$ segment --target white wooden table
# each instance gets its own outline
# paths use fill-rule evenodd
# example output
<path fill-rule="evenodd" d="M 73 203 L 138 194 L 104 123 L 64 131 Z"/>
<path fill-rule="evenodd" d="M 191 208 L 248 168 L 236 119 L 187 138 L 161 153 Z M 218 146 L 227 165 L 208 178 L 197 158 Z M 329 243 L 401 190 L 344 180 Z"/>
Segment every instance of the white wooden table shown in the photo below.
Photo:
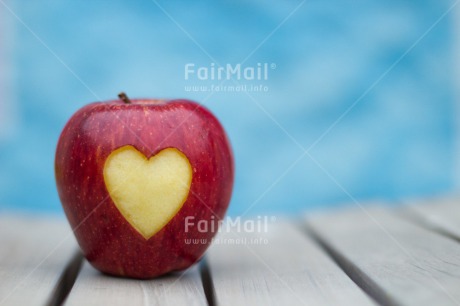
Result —
<path fill-rule="evenodd" d="M 49 218 L 4 215 L 0 217 L 0 305 L 175 305 L 431 305 L 460 305 L 460 199 L 451 199 L 418 201 L 402 207 L 388 208 L 388 205 L 370 204 L 307 214 L 303 219 L 278 219 L 270 223 L 267 233 L 220 233 L 218 241 L 208 251 L 203 261 L 184 272 L 146 281 L 109 277 L 93 269 L 80 255 L 73 236 L 65 220 Z"/>

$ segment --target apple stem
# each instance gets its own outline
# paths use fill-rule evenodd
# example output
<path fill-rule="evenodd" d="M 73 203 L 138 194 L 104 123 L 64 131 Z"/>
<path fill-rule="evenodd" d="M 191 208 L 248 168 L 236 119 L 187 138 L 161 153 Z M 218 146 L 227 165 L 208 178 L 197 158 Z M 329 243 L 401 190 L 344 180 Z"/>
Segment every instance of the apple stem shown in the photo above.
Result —
<path fill-rule="evenodd" d="M 118 94 L 118 97 L 126 104 L 131 104 L 131 100 L 128 97 L 124 92 L 122 92 Z"/>

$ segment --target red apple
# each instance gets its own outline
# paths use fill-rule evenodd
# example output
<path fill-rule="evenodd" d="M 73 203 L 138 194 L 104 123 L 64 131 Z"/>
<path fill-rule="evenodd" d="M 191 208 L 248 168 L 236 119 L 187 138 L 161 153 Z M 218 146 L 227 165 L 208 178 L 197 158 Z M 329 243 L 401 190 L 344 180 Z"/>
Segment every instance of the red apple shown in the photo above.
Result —
<path fill-rule="evenodd" d="M 194 102 L 186 100 L 153 100 L 145 99 L 131 100 L 120 94 L 120 100 L 92 103 L 77 111 L 66 125 L 59 139 L 55 161 L 55 173 L 58 192 L 64 210 L 85 257 L 96 269 L 109 274 L 137 278 L 152 278 L 172 271 L 185 269 L 199 260 L 209 245 L 217 230 L 214 224 L 224 217 L 231 197 L 234 175 L 233 157 L 226 134 L 218 120 L 205 108 Z M 209 223 L 207 230 L 197 226 L 199 221 Z"/>

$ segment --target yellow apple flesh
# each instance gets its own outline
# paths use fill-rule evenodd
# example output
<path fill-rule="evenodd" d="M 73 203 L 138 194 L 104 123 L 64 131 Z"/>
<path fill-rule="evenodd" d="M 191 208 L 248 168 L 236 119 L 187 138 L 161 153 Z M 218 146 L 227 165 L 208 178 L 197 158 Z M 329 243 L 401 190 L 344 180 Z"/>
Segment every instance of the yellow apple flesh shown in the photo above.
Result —
<path fill-rule="evenodd" d="M 115 205 L 127 221 L 147 240 L 164 227 L 180 210 L 188 196 L 192 180 L 192 169 L 188 158 L 176 148 L 170 148 L 164 149 L 149 159 L 132 146 L 126 145 L 112 152 L 105 162 L 103 174 L 106 187 Z"/>

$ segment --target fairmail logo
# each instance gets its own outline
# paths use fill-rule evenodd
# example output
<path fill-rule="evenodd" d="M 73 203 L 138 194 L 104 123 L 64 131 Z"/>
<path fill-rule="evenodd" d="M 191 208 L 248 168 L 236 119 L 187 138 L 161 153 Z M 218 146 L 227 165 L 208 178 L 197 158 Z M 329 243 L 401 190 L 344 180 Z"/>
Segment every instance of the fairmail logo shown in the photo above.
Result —
<path fill-rule="evenodd" d="M 229 217 L 219 220 L 213 216 L 208 220 L 204 219 L 197 220 L 194 216 L 186 216 L 184 225 L 186 233 L 190 231 L 197 231 L 202 233 L 213 232 L 213 233 L 220 232 L 231 232 L 231 231 L 240 233 L 244 232 L 249 233 L 268 233 L 269 224 L 276 221 L 276 217 L 272 216 L 258 216 L 254 219 L 243 219 L 240 217 L 233 218 Z"/>
<path fill-rule="evenodd" d="M 268 80 L 270 70 L 276 69 L 276 64 L 272 63 L 258 63 L 254 66 L 243 66 L 240 64 L 235 64 L 217 65 L 213 62 L 208 66 L 198 66 L 193 63 L 187 63 L 184 67 L 184 74 L 185 80 L 189 80 L 193 79 L 203 81 L 216 80 L 221 81 L 219 80 L 252 81 L 264 81 Z"/>

